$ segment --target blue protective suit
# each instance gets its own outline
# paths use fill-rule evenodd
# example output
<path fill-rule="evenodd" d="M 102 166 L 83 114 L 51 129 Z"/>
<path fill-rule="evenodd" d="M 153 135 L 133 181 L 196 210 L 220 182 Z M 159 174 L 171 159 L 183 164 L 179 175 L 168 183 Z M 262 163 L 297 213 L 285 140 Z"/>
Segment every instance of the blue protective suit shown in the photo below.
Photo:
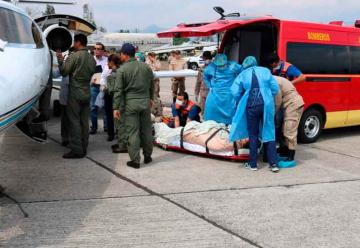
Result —
<path fill-rule="evenodd" d="M 239 74 L 242 70 L 242 66 L 235 62 L 228 61 L 226 66 L 222 67 L 218 67 L 213 63 L 209 64 L 206 68 L 204 72 L 204 81 L 206 85 L 209 89 L 209 93 L 206 100 L 205 107 L 204 120 L 208 121 L 211 120 L 218 122 L 218 123 L 231 124 L 234 115 L 236 110 L 236 101 L 233 97 L 231 91 L 231 87 L 235 79 Z"/>
<path fill-rule="evenodd" d="M 266 68 L 257 66 L 253 66 L 245 70 L 236 78 L 232 87 L 231 88 L 232 94 L 238 103 L 236 113 L 233 119 L 229 139 L 233 142 L 239 140 L 244 139 L 249 137 L 247 125 L 246 112 L 250 89 L 251 89 L 252 75 L 254 70 L 259 82 L 260 89 L 264 102 L 264 108 L 263 125 L 259 127 L 261 136 L 264 143 L 266 142 L 275 141 L 275 128 L 274 119 L 275 111 L 274 96 L 279 92 L 279 86 L 269 70 Z"/>

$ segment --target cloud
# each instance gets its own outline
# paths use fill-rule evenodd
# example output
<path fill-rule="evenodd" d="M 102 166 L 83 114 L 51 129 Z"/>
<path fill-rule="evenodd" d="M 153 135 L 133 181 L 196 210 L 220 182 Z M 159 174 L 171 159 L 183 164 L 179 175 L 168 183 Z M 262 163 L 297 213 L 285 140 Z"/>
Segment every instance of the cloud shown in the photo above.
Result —
<path fill-rule="evenodd" d="M 82 17 L 82 5 L 88 2 L 94 11 L 97 23 L 113 31 L 122 28 L 143 28 L 153 24 L 166 28 L 171 27 L 179 23 L 188 22 L 197 22 L 217 19 L 218 15 L 212 10 L 212 6 L 222 6 L 228 12 L 236 12 L 245 13 L 249 15 L 259 15 L 270 14 L 280 18 L 296 20 L 303 20 L 321 22 L 328 22 L 334 20 L 344 20 L 348 22 L 353 22 L 359 17 L 360 1 L 350 0 L 345 1 L 335 0 L 279 0 L 275 1 L 263 0 L 236 0 L 182 0 L 180 1 L 168 0 L 79 0 L 77 5 L 73 7 L 65 6 L 56 6 L 57 12 L 69 13 Z"/>

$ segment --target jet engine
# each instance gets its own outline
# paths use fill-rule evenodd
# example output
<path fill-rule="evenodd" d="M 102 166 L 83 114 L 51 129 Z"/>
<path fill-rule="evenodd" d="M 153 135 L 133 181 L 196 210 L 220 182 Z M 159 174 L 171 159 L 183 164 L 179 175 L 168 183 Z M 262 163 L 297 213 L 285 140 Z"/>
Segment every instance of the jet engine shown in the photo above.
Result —
<path fill-rule="evenodd" d="M 57 14 L 39 17 L 35 21 L 43 31 L 43 34 L 46 38 L 48 45 L 51 50 L 55 52 L 59 50 L 66 53 L 72 45 L 74 34 L 79 33 L 85 34 L 87 36 L 93 33 L 97 28 L 92 24 L 83 19 L 73 16 L 69 15 Z"/>
<path fill-rule="evenodd" d="M 44 32 L 44 36 L 46 37 L 47 43 L 49 47 L 52 51 L 56 52 L 61 49 L 61 52 L 65 52 L 69 50 L 69 49 L 72 45 L 73 41 L 73 36 L 70 31 L 66 28 L 58 25 L 59 24 L 53 24 L 45 29 Z"/>

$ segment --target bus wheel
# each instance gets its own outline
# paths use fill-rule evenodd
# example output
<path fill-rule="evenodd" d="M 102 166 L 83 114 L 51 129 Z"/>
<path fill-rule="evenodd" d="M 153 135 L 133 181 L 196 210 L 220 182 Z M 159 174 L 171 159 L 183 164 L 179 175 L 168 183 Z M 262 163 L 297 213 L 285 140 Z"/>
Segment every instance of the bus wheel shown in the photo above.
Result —
<path fill-rule="evenodd" d="M 198 70 L 198 65 L 195 63 L 190 63 L 189 66 L 190 69 L 193 70 Z"/>
<path fill-rule="evenodd" d="M 315 109 L 310 109 L 304 113 L 301 119 L 298 132 L 299 132 L 299 141 L 303 143 L 313 143 L 317 141 L 321 134 L 324 126 L 324 122 L 322 113 L 319 110 Z"/>

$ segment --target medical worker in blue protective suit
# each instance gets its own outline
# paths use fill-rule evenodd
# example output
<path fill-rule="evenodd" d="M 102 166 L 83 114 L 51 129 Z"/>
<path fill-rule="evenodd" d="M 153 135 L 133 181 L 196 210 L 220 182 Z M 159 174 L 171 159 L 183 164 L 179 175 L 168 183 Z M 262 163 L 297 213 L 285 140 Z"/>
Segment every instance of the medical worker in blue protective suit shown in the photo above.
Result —
<path fill-rule="evenodd" d="M 214 58 L 214 62 L 208 65 L 204 72 L 204 81 L 206 85 L 209 89 L 209 93 L 205 103 L 205 107 L 204 120 L 208 121 L 211 120 L 218 122 L 218 123 L 231 124 L 234 115 L 236 110 L 236 102 L 232 95 L 231 91 L 231 87 L 235 79 L 239 74 L 242 70 L 242 66 L 234 62 L 228 61 L 226 54 L 219 54 Z"/>
<path fill-rule="evenodd" d="M 266 68 L 258 66 L 255 57 L 249 56 L 244 60 L 243 65 L 244 70 L 236 79 L 231 89 L 234 97 L 239 102 L 235 116 L 234 116 L 230 133 L 230 141 L 240 140 L 249 137 L 250 153 L 250 170 L 257 170 L 257 158 L 258 142 L 260 138 L 264 144 L 268 157 L 270 168 L 273 172 L 278 172 L 276 147 L 275 138 L 275 128 L 274 119 L 275 113 L 274 96 L 279 92 L 279 87 L 277 82 L 272 75 L 270 71 Z"/>

